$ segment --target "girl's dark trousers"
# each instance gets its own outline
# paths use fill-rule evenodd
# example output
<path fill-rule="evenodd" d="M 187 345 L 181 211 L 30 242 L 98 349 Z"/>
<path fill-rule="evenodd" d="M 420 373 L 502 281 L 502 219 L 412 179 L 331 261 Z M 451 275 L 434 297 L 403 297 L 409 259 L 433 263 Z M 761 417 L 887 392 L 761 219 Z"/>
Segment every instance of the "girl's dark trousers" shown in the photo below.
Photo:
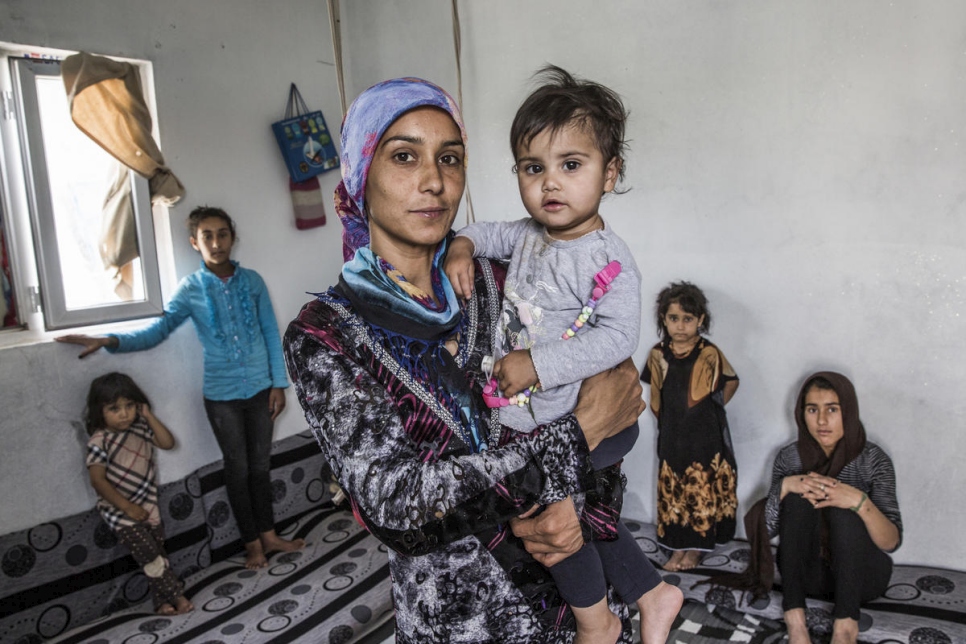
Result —
<path fill-rule="evenodd" d="M 861 604 L 881 595 L 887 589 L 893 566 L 891 558 L 873 542 L 864 523 L 857 513 L 847 509 L 833 508 L 815 509 L 810 502 L 796 494 L 788 494 L 780 505 L 780 542 L 778 550 L 778 566 L 781 575 L 784 611 L 805 607 L 806 595 L 834 601 L 833 617 L 859 620 Z M 827 557 L 821 555 L 822 527 L 823 519 L 827 525 Z"/>

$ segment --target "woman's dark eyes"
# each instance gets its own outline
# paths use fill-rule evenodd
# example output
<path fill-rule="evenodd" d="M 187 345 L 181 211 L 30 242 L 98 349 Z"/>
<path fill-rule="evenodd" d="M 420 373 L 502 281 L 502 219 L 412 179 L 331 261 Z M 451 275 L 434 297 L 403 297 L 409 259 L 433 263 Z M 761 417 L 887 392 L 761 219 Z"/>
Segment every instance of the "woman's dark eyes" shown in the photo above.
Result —
<path fill-rule="evenodd" d="M 401 162 L 407 162 L 413 159 L 413 155 L 407 152 L 398 152 L 392 156 L 393 158 Z"/>
<path fill-rule="evenodd" d="M 460 157 L 454 154 L 447 154 L 440 157 L 440 162 L 446 165 L 457 165 L 461 163 Z"/>

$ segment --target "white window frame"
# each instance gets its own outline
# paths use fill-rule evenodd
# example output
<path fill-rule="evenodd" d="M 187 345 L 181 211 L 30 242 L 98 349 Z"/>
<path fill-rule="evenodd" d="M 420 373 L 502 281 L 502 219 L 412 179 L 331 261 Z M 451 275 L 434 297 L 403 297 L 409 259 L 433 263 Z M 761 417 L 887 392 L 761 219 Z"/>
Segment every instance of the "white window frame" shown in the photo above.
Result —
<path fill-rule="evenodd" d="M 3 101 L 0 131 L 3 153 L 0 157 L 0 206 L 3 212 L 21 330 L 29 330 L 28 338 L 9 338 L 23 335 L 13 330 L 0 332 L 0 346 L 19 344 L 21 340 L 42 339 L 47 331 L 113 323 L 160 315 L 163 311 L 162 286 L 170 287 L 173 260 L 165 206 L 151 206 L 147 180 L 130 171 L 137 226 L 137 237 L 144 282 L 145 300 L 70 310 L 66 307 L 42 142 L 39 132 L 33 76 L 55 68 L 59 77 L 59 66 L 22 59 L 26 48 L 0 42 L 0 89 Z M 148 61 L 125 60 L 138 66 L 153 120 L 157 124 L 153 98 L 153 76 Z M 74 52 L 32 49 L 45 52 L 44 57 L 58 61 Z"/>

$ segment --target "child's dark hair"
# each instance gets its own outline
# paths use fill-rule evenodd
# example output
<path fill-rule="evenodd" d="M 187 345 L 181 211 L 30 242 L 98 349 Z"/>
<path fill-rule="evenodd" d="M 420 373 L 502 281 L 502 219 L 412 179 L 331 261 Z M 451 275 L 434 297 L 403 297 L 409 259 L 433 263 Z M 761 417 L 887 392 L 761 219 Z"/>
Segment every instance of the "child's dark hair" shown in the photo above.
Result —
<path fill-rule="evenodd" d="M 605 164 L 616 158 L 619 162 L 618 181 L 624 180 L 624 153 L 628 147 L 625 138 L 625 128 L 628 115 L 618 94 L 603 85 L 590 81 L 576 78 L 562 68 L 552 65 L 547 65 L 536 72 L 533 77 L 541 82 L 540 86 L 528 96 L 518 110 L 512 124 L 510 135 L 511 151 L 516 159 L 522 148 L 528 147 L 534 138 L 543 131 L 549 130 L 552 135 L 574 122 L 578 124 L 591 134 L 598 149 L 603 155 Z"/>
<path fill-rule="evenodd" d="M 89 436 L 106 425 L 103 414 L 104 406 L 112 403 L 123 397 L 140 404 L 150 404 L 145 394 L 131 378 L 125 374 L 117 372 L 112 372 L 94 379 L 91 384 L 87 398 L 84 416 L 85 426 Z"/>
<path fill-rule="evenodd" d="M 234 222 L 227 212 L 220 208 L 205 205 L 194 208 L 189 214 L 186 222 L 191 237 L 195 238 L 197 234 L 197 230 L 200 222 L 207 218 L 214 217 L 221 218 L 228 226 L 233 240 L 236 240 L 236 231 Z"/>
<path fill-rule="evenodd" d="M 711 315 L 708 309 L 708 300 L 700 288 L 689 282 L 684 281 L 673 283 L 661 290 L 657 297 L 655 310 L 658 335 L 665 338 L 668 334 L 663 321 L 671 304 L 676 303 L 686 312 L 698 318 L 704 315 L 704 320 L 698 330 L 699 333 L 709 333 L 711 326 Z"/>

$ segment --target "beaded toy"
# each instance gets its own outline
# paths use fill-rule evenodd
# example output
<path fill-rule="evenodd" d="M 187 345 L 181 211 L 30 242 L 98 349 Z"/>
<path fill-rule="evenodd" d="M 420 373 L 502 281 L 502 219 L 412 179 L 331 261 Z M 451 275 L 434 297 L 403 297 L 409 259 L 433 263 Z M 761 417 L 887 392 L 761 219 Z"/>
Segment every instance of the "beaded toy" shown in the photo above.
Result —
<path fill-rule="evenodd" d="M 600 300 L 610 289 L 611 282 L 620 274 L 622 269 L 621 264 L 616 260 L 611 262 L 594 276 L 595 286 L 590 297 L 574 322 L 560 337 L 564 340 L 570 339 L 582 328 L 594 311 Z M 484 403 L 490 408 L 503 407 L 515 404 L 522 407 L 528 404 L 532 392 L 536 390 L 537 384 L 509 398 L 499 395 L 497 380 L 491 377 L 494 360 L 492 356 L 484 356 L 481 365 L 488 382 L 483 391 Z"/>

